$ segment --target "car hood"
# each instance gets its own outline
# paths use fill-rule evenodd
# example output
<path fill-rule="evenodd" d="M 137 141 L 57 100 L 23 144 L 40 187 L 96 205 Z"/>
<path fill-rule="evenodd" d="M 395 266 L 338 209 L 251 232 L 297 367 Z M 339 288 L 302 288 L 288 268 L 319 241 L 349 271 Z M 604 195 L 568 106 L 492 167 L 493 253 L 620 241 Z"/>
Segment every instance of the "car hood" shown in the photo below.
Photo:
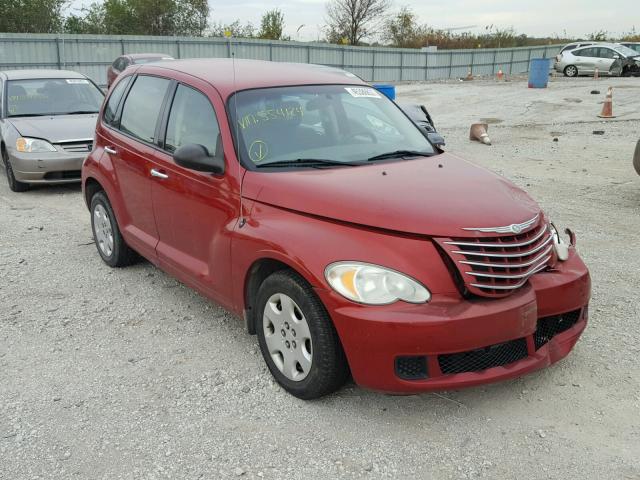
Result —
<path fill-rule="evenodd" d="M 540 207 L 525 192 L 507 180 L 479 166 L 447 153 L 432 157 L 372 164 L 364 166 L 298 170 L 282 172 L 247 171 L 243 180 L 243 195 L 256 201 L 302 213 L 355 224 L 407 233 L 434 236 L 478 236 L 483 234 L 462 229 L 473 227 L 499 227 L 527 221 L 540 212 Z"/>
<path fill-rule="evenodd" d="M 97 114 L 82 114 L 80 115 L 61 115 L 37 117 L 9 118 L 10 123 L 14 126 L 21 136 L 45 139 L 51 143 L 58 143 L 71 140 L 89 139 L 93 138 L 96 124 Z"/>

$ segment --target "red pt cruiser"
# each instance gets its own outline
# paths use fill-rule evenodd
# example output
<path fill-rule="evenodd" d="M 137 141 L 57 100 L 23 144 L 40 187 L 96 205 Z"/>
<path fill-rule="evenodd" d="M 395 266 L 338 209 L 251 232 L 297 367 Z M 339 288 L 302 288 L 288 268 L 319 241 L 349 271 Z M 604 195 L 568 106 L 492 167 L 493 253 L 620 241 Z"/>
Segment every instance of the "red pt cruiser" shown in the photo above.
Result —
<path fill-rule="evenodd" d="M 221 59 L 178 61 L 130 69 L 118 78 L 102 108 L 96 131 L 94 148 L 82 167 L 83 192 L 90 210 L 93 232 L 100 256 L 109 266 L 120 267 L 133 262 L 138 254 L 231 311 L 243 316 L 249 333 L 257 334 L 263 356 L 275 379 L 290 393 L 306 400 L 337 390 L 351 374 L 358 384 L 376 390 L 400 393 L 459 388 L 511 378 L 551 365 L 568 354 L 586 326 L 591 277 L 571 241 L 565 241 L 535 201 L 509 181 L 453 155 L 438 152 L 402 111 L 391 101 L 348 72 L 316 66 Z"/>

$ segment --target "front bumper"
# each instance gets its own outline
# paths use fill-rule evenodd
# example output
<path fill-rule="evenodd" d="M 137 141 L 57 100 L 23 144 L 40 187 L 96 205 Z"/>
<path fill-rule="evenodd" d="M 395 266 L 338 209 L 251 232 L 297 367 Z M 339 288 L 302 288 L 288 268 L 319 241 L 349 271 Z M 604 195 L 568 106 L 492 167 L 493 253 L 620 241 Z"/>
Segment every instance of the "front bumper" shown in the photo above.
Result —
<path fill-rule="evenodd" d="M 26 183 L 39 183 L 54 184 L 79 182 L 81 175 L 81 166 L 87 154 L 70 154 L 62 152 L 30 153 L 22 153 L 15 151 L 9 151 L 9 157 L 15 177 L 18 181 Z"/>
<path fill-rule="evenodd" d="M 500 299 L 468 299 L 435 295 L 427 305 L 412 305 L 401 302 L 383 307 L 357 305 L 347 301 L 332 291 L 320 289 L 316 292 L 327 307 L 341 339 L 354 379 L 359 385 L 376 390 L 398 393 L 412 393 L 424 391 L 462 388 L 517 377 L 545 367 L 565 357 L 571 350 L 586 326 L 590 293 L 590 278 L 587 268 L 573 249 L 568 261 L 560 263 L 555 270 L 534 275 L 526 286 L 508 297 Z M 406 358 L 423 359 L 426 376 L 407 380 L 398 369 L 398 362 Z M 572 322 L 556 329 L 550 335 L 547 323 L 557 316 L 571 312 Z"/>

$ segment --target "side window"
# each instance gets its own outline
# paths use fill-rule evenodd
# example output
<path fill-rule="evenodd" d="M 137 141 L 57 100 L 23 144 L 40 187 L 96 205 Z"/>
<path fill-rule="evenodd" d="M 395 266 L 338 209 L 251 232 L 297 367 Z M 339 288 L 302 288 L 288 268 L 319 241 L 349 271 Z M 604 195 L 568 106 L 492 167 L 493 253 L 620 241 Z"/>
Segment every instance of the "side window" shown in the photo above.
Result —
<path fill-rule="evenodd" d="M 583 48 L 578 50 L 574 51 L 574 55 L 576 56 L 585 57 L 592 57 L 596 56 L 596 49 L 590 48 Z"/>
<path fill-rule="evenodd" d="M 106 124 L 110 125 L 115 126 L 116 115 L 118 106 L 123 95 L 127 87 L 130 82 L 132 77 L 128 76 L 120 81 L 115 87 L 111 93 L 104 109 L 103 115 L 103 119 Z"/>
<path fill-rule="evenodd" d="M 124 132 L 145 142 L 152 143 L 154 139 L 156 125 L 163 101 L 170 82 L 168 79 L 150 76 L 139 76 L 135 81 L 125 101 L 120 122 L 120 129 Z"/>
<path fill-rule="evenodd" d="M 215 112 L 209 100 L 201 93 L 189 87 L 179 85 L 176 91 L 169 116 L 165 140 L 165 149 L 172 153 L 181 146 L 188 144 L 200 144 L 206 148 L 210 156 L 215 156 L 217 152 L 218 139 L 220 131 Z"/>
<path fill-rule="evenodd" d="M 616 52 L 608 48 L 605 48 L 601 47 L 597 50 L 599 50 L 598 55 L 600 58 L 613 59 Z"/>
<path fill-rule="evenodd" d="M 575 49 L 579 46 L 575 45 L 570 45 L 566 47 L 561 51 L 561 53 L 566 51 L 570 51 Z"/>

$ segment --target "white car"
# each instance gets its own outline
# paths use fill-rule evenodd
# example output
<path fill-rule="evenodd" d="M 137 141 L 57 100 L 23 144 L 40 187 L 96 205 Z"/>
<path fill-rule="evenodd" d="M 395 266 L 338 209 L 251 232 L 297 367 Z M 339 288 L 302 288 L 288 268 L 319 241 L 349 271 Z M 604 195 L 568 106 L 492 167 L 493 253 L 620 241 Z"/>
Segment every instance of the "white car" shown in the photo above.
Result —
<path fill-rule="evenodd" d="M 593 74 L 597 67 L 600 74 L 607 75 L 620 75 L 624 73 L 624 69 L 634 62 L 634 57 L 638 57 L 638 52 L 619 44 L 607 43 L 598 43 L 573 49 L 563 51 L 556 59 L 554 66 L 555 70 L 569 77 L 575 77 L 582 74 Z"/>

